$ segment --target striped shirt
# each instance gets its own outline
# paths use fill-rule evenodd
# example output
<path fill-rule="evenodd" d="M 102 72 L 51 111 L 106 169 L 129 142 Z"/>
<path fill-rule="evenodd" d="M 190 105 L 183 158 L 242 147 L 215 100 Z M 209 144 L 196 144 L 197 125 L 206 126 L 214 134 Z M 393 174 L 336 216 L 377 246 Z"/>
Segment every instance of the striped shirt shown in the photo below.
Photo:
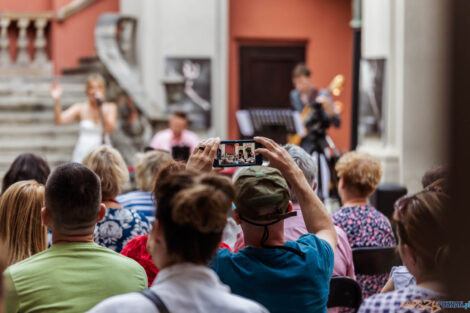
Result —
<path fill-rule="evenodd" d="M 138 191 L 133 191 L 128 193 L 117 196 L 116 199 L 123 208 L 133 209 L 146 216 L 149 222 L 153 224 L 155 217 L 156 204 L 154 201 L 153 196 L 150 192 L 142 191 L 136 190 Z"/>

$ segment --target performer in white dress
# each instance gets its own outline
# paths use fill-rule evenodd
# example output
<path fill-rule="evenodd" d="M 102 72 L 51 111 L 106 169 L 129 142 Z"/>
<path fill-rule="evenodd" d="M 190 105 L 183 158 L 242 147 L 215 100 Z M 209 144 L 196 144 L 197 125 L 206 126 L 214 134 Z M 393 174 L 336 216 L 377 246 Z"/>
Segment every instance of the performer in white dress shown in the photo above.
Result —
<path fill-rule="evenodd" d="M 105 91 L 105 81 L 102 76 L 94 74 L 88 77 L 86 85 L 86 91 L 88 98 L 87 102 L 74 104 L 62 112 L 60 101 L 62 93 L 62 87 L 57 83 L 52 84 L 51 95 L 54 101 L 54 120 L 56 124 L 61 125 L 71 123 L 76 120 L 80 121 L 79 136 L 73 154 L 72 161 L 81 163 L 84 157 L 92 150 L 96 147 L 103 144 L 110 144 L 109 134 L 113 132 L 115 128 L 117 120 L 117 107 L 115 103 L 109 102 L 103 102 Z"/>

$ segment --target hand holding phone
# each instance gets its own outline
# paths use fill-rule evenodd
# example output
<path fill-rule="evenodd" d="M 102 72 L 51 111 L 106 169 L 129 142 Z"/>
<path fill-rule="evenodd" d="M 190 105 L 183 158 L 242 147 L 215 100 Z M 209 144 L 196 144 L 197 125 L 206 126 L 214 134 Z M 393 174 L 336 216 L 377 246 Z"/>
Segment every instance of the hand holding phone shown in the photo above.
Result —
<path fill-rule="evenodd" d="M 219 146 L 220 142 L 220 138 L 208 138 L 210 139 L 203 140 L 195 147 L 187 162 L 186 168 L 198 171 L 208 172 L 212 170 L 213 165 L 213 161 L 217 153 Z"/>

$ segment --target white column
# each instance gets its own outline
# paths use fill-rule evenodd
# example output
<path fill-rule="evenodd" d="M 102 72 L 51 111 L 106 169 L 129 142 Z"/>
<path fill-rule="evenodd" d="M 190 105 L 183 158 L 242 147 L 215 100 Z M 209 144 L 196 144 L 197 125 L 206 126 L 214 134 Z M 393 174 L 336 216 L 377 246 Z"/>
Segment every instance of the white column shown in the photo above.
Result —
<path fill-rule="evenodd" d="M 384 181 L 406 185 L 411 193 L 420 189 L 421 176 L 434 165 L 445 162 L 446 122 L 446 105 L 449 100 L 448 92 L 449 46 L 448 41 L 450 37 L 448 25 L 449 13 L 449 4 L 444 0 L 364 0 L 364 28 L 363 57 L 382 56 L 386 58 L 386 91 L 384 112 L 385 124 L 385 132 L 381 142 L 365 142 L 359 149 L 369 152 L 378 157 L 384 165 Z M 376 18 L 384 14 L 388 14 L 388 18 Z M 388 27 L 382 35 L 376 34 Z"/>

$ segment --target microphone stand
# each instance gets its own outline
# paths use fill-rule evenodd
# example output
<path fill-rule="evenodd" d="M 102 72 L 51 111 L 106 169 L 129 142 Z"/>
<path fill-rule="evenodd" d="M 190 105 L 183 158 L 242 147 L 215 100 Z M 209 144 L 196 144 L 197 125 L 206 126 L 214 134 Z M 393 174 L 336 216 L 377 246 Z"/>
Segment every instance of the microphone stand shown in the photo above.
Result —
<path fill-rule="evenodd" d="M 104 146 L 105 142 L 105 134 L 106 136 L 105 128 L 104 115 L 103 117 L 102 107 L 103 101 L 101 98 L 97 97 L 95 97 L 95 99 L 98 109 L 99 117 L 102 127 L 102 138 L 101 142 Z"/>

